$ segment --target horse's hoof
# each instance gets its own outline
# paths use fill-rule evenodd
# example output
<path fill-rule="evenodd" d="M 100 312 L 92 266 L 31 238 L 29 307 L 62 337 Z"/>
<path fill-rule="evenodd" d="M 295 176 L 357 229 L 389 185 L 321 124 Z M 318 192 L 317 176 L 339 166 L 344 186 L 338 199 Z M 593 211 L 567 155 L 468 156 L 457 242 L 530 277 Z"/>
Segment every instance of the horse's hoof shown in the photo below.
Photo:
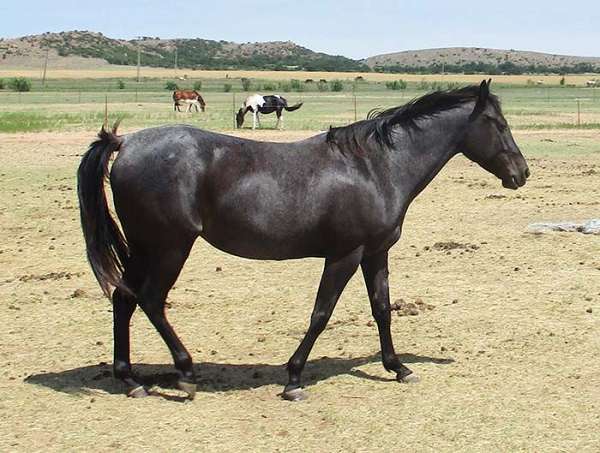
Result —
<path fill-rule="evenodd" d="M 421 380 L 420 379 L 417 375 L 411 372 L 410 374 L 402 376 L 400 373 L 397 375 L 396 380 L 401 383 L 405 383 L 410 384 L 417 383 Z"/>
<path fill-rule="evenodd" d="M 149 394 L 146 390 L 143 385 L 139 385 L 133 388 L 132 388 L 127 392 L 127 396 L 133 398 L 141 398 L 149 396 Z"/>
<path fill-rule="evenodd" d="M 178 385 L 179 389 L 183 391 L 187 394 L 189 399 L 192 400 L 196 397 L 195 396 L 197 388 L 197 384 L 195 383 L 188 382 L 183 380 L 179 380 Z"/>
<path fill-rule="evenodd" d="M 281 394 L 282 398 L 288 401 L 301 401 L 305 400 L 309 397 L 308 396 L 306 392 L 301 389 L 303 388 L 297 387 L 299 388 L 295 388 L 288 390 L 283 390 L 285 391 Z"/>

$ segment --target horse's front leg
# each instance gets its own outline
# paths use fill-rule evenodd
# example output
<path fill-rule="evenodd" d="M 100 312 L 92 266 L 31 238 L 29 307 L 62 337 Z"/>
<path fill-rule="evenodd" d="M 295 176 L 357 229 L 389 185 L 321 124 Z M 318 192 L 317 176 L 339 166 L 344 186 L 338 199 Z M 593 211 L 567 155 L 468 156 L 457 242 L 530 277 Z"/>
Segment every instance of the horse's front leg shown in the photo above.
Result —
<path fill-rule="evenodd" d="M 254 130 L 256 129 L 257 117 L 258 116 L 256 111 L 253 111 L 253 125 L 252 129 Z"/>
<path fill-rule="evenodd" d="M 396 377 L 399 382 L 413 382 L 418 380 L 411 370 L 401 363 L 395 352 L 391 335 L 391 316 L 389 295 L 388 264 L 388 252 L 386 251 L 364 258 L 361 263 L 361 267 L 368 292 L 373 316 L 376 321 L 379 333 L 381 347 L 383 367 L 387 370 L 396 373 Z"/>
<path fill-rule="evenodd" d="M 318 291 L 308 330 L 300 345 L 290 359 L 287 365 L 289 380 L 282 395 L 284 399 L 295 401 L 305 399 L 306 395 L 301 388 L 301 375 L 311 350 L 317 338 L 325 328 L 339 298 L 348 281 L 356 271 L 362 257 L 363 248 L 360 247 L 344 257 L 336 259 L 327 258 Z"/>

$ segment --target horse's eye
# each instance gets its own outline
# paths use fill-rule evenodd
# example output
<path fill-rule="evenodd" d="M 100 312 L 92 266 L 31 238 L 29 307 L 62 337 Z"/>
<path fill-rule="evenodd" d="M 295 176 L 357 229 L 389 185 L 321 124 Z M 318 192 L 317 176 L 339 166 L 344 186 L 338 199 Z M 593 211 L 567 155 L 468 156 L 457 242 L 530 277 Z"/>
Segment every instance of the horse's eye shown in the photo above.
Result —
<path fill-rule="evenodd" d="M 494 123 L 500 132 L 504 132 L 507 128 L 507 124 L 494 117 L 488 117 L 491 122 Z"/>

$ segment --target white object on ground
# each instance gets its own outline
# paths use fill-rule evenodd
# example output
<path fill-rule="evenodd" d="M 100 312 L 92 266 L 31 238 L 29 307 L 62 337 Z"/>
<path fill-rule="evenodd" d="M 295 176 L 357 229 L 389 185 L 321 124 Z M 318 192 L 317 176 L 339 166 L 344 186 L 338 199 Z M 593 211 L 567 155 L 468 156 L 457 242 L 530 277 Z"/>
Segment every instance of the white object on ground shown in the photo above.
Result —
<path fill-rule="evenodd" d="M 586 234 L 600 234 L 600 219 L 592 219 L 582 222 L 567 221 L 561 222 L 543 222 L 530 224 L 528 227 L 528 232 L 535 233 L 543 233 L 552 231 L 567 232 L 580 232 Z"/>

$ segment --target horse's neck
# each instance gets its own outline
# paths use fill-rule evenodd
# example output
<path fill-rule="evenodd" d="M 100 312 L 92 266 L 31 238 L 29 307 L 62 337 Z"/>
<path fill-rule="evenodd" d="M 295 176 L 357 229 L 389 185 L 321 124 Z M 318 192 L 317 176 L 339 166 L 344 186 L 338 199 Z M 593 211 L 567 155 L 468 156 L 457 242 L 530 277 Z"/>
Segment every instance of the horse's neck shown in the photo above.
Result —
<path fill-rule="evenodd" d="M 443 113 L 435 117 L 424 120 L 420 120 L 419 129 L 406 130 L 399 133 L 396 142 L 397 146 L 391 151 L 390 158 L 394 168 L 393 174 L 393 183 L 401 193 L 402 197 L 410 203 L 433 179 L 445 165 L 458 151 L 458 147 L 468 120 L 468 114 L 462 112 L 459 116 L 455 113 Z"/>

